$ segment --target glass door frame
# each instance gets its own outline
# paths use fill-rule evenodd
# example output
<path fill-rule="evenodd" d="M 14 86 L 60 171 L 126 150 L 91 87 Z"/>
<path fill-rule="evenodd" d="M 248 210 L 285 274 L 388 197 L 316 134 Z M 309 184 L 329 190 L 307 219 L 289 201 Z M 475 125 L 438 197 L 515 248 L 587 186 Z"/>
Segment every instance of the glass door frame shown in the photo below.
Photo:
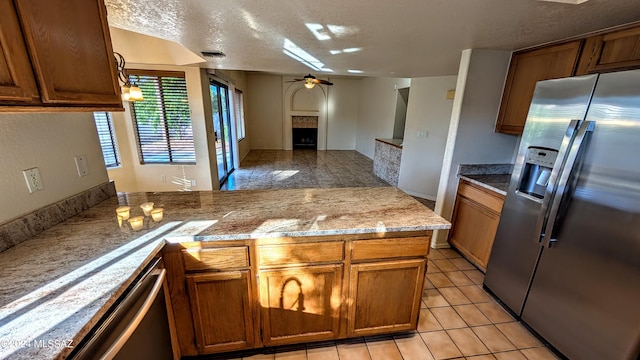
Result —
<path fill-rule="evenodd" d="M 212 87 L 218 87 L 216 94 L 218 119 L 219 123 L 216 124 L 215 108 L 212 102 L 212 119 L 216 142 L 221 141 L 221 155 L 223 175 L 220 174 L 220 164 L 218 154 L 218 148 L 216 145 L 216 162 L 218 170 L 218 177 L 220 185 L 223 185 L 227 180 L 230 174 L 235 170 L 234 159 L 234 133 L 232 129 L 230 106 L 230 91 L 227 85 L 213 79 L 209 77 L 209 84 L 210 98 L 213 103 L 213 96 Z M 223 89 L 226 94 L 224 97 L 222 93 Z M 216 126 L 218 127 L 219 131 L 216 131 Z"/>

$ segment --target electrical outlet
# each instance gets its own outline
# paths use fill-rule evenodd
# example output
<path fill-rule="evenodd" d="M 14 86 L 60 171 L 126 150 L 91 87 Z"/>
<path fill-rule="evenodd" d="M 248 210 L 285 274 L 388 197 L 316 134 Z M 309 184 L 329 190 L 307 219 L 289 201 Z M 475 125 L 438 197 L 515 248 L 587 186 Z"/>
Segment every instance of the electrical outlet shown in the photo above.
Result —
<path fill-rule="evenodd" d="M 89 175 L 89 170 L 87 160 L 85 156 L 83 155 L 79 155 L 81 156 L 76 156 L 74 157 L 79 177 L 81 177 Z"/>
<path fill-rule="evenodd" d="M 419 132 L 418 130 L 417 137 L 420 138 L 427 138 L 428 136 L 428 131 L 424 130 L 420 130 Z"/>
<path fill-rule="evenodd" d="M 43 189 L 43 185 L 40 176 L 38 168 L 34 168 L 23 170 L 23 174 L 25 178 L 29 192 L 32 193 Z"/>

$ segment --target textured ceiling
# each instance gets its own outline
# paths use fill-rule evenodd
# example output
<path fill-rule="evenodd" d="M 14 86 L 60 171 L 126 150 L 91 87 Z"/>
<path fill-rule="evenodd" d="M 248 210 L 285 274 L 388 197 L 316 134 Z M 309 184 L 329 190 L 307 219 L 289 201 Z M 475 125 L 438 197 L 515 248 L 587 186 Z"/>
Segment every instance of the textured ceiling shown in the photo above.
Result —
<path fill-rule="evenodd" d="M 198 54 L 205 50 L 219 50 L 227 54 L 225 58 L 208 59 L 204 67 L 290 74 L 350 75 L 349 70 L 361 70 L 364 76 L 416 77 L 457 74 L 461 51 L 468 48 L 514 50 L 640 20 L 640 0 L 591 0 L 579 5 L 533 0 L 245 0 L 106 0 L 110 25 L 120 28 L 177 42 Z M 285 53 L 286 49 L 295 53 L 296 46 L 323 64 L 315 66 L 333 70 L 325 73 L 309 68 Z M 327 40 L 318 40 L 309 27 L 316 29 Z"/>

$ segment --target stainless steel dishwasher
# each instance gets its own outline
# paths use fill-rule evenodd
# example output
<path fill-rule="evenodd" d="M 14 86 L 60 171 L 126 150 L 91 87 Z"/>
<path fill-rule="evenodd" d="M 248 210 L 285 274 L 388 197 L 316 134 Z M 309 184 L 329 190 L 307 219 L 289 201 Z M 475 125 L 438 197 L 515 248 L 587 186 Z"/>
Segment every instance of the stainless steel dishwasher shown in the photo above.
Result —
<path fill-rule="evenodd" d="M 113 359 L 124 360 L 128 359 L 139 360 L 151 359 L 155 360 L 174 359 L 172 348 L 169 320 L 166 304 L 164 291 L 166 270 L 159 267 L 160 259 L 156 259 L 131 286 L 124 296 L 105 317 L 95 330 L 80 345 L 71 355 L 70 359 Z"/>

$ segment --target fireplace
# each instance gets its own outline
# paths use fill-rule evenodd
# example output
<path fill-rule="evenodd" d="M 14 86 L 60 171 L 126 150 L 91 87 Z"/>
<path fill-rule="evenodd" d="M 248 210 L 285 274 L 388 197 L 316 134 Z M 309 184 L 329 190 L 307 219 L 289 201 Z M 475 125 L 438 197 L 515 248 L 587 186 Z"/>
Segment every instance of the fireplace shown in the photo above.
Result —
<path fill-rule="evenodd" d="M 318 127 L 318 116 L 292 116 L 292 149 L 317 149 Z"/>

